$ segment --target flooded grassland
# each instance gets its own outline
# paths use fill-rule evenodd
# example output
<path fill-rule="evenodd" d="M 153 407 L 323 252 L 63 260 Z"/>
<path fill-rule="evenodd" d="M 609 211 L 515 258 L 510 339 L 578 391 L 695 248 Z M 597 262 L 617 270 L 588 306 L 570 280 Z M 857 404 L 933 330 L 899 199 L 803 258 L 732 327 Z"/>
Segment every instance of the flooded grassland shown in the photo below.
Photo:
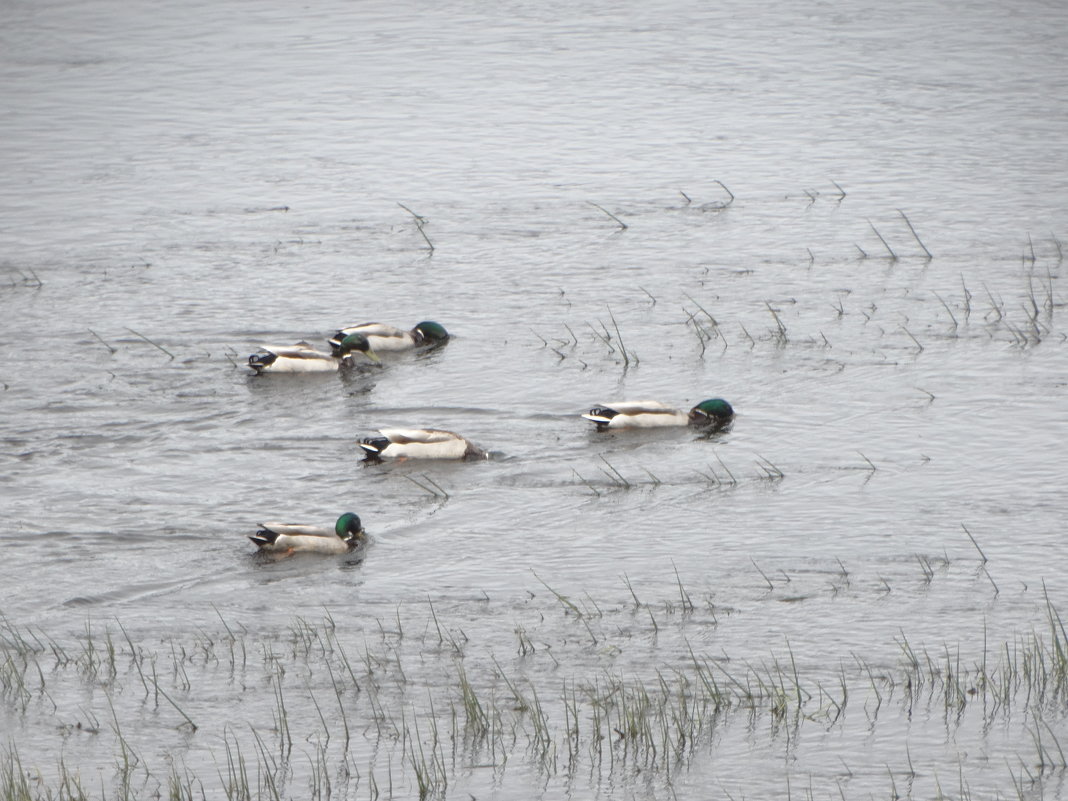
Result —
<path fill-rule="evenodd" d="M 835 196 L 730 203 L 694 212 L 683 201 L 615 211 L 627 230 L 592 211 L 583 223 L 609 226 L 580 241 L 561 226 L 518 248 L 510 231 L 495 240 L 510 261 L 580 254 L 572 271 L 516 270 L 483 316 L 463 312 L 485 276 L 458 267 L 485 239 L 424 253 L 411 227 L 395 263 L 441 293 L 455 339 L 441 350 L 348 375 L 300 380 L 248 377 L 239 346 L 263 332 L 207 326 L 113 335 L 119 317 L 74 337 L 87 362 L 59 399 L 26 403 L 21 459 L 7 477 L 22 537 L 9 541 L 11 575 L 44 575 L 7 599 L 3 631 L 4 792 L 8 797 L 339 798 L 414 797 L 693 797 L 714 788 L 727 797 L 1061 797 L 1068 661 L 1059 570 L 1064 502 L 1059 485 L 1065 357 L 1060 242 L 1054 236 L 976 268 L 967 255 L 928 258 L 901 216 L 894 234 L 903 253 L 876 255 L 874 225 L 848 258 L 705 259 L 696 254 L 701 237 L 747 239 L 766 213 L 777 217 L 783 243 L 863 234 L 868 223 Z M 729 430 L 597 433 L 577 413 L 602 400 L 653 395 L 685 406 L 713 393 L 730 397 L 739 414 Z M 348 506 L 362 514 L 373 540 L 346 559 L 304 557 L 261 562 L 244 539 L 258 520 L 286 514 L 324 523 Z M 455 427 L 494 453 L 488 463 L 359 463 L 354 438 L 391 423 Z M 168 274 L 91 268 L 78 275 L 12 273 L 8 299 L 31 310 L 94 280 L 122 294 L 167 292 Z M 642 269 L 657 242 L 675 241 L 671 265 Z M 305 259 L 330 258 L 327 244 L 292 244 Z M 30 512 L 45 499 L 51 525 L 35 530 Z"/>

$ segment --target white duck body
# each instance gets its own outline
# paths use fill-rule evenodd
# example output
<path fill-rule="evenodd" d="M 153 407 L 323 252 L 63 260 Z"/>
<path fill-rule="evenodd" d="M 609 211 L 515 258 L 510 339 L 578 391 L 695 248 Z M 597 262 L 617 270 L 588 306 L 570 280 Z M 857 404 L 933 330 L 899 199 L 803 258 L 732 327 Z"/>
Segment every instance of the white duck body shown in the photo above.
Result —
<path fill-rule="evenodd" d="M 250 357 L 250 366 L 259 373 L 315 373 L 336 372 L 342 364 L 342 359 L 316 350 L 305 341 L 291 346 L 261 346 L 257 354 Z M 256 362 L 252 361 L 255 357 L 261 357 Z M 269 361 L 270 354 L 276 358 Z"/>
<path fill-rule="evenodd" d="M 365 323 L 347 327 L 340 330 L 335 337 L 358 333 L 363 334 L 368 340 L 373 350 L 377 352 L 395 352 L 409 350 L 416 346 L 415 336 L 410 332 L 390 325 L 378 323 Z"/>
<path fill-rule="evenodd" d="M 679 409 L 657 401 L 645 400 L 647 401 L 631 401 L 602 404 L 581 416 L 598 424 L 598 428 L 646 428 L 689 425 L 689 413 Z"/>
<path fill-rule="evenodd" d="M 308 343 L 303 341 L 291 346 L 278 347 L 270 346 L 262 346 L 257 353 L 252 354 L 248 361 L 250 367 L 259 375 L 266 373 L 314 373 L 335 372 L 342 368 L 354 365 L 357 355 L 361 353 L 373 362 L 379 363 L 380 359 L 375 353 L 366 338 L 358 334 L 342 337 L 341 342 L 335 346 L 333 355 L 316 350 Z"/>
<path fill-rule="evenodd" d="M 448 341 L 449 335 L 440 324 L 430 321 L 425 321 L 418 324 L 410 330 L 404 330 L 391 325 L 374 322 L 355 324 L 339 329 L 329 341 L 332 348 L 336 349 L 345 337 L 354 334 L 359 334 L 365 337 L 374 351 L 392 353 L 407 351 L 420 347 L 441 345 Z"/>
<path fill-rule="evenodd" d="M 350 549 L 348 544 L 331 531 L 310 526 L 266 522 L 259 524 L 261 529 L 277 535 L 273 541 L 261 546 L 261 550 L 271 552 L 299 552 L 333 554 L 347 553 Z"/>
<path fill-rule="evenodd" d="M 386 428 L 379 430 L 380 437 L 365 438 L 358 443 L 365 451 L 369 459 L 392 458 L 409 459 L 445 459 L 486 458 L 485 452 L 460 435 L 453 432 L 435 429 Z"/>
<path fill-rule="evenodd" d="M 352 513 L 347 513 L 339 518 L 334 530 L 322 527 L 299 524 L 269 522 L 259 523 L 259 529 L 254 536 L 248 536 L 262 552 L 289 554 L 294 553 L 345 554 L 367 539 L 359 517 Z"/>

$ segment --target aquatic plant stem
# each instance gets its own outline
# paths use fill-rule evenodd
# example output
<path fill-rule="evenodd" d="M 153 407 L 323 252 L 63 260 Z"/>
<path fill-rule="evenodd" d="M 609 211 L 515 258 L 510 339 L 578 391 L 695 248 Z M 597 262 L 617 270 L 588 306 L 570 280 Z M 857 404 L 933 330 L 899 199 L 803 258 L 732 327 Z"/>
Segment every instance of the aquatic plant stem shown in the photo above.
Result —
<path fill-rule="evenodd" d="M 731 190 L 719 179 L 713 179 L 713 182 L 720 186 L 727 194 L 729 198 L 726 203 L 719 204 L 719 208 L 722 209 L 727 207 L 735 201 L 735 196 Z"/>
<path fill-rule="evenodd" d="M 397 202 L 397 205 L 414 217 L 415 224 L 419 232 L 428 246 L 430 255 L 434 255 L 435 247 L 425 232 L 424 227 L 428 220 L 423 216 L 418 214 L 404 204 Z"/>
<path fill-rule="evenodd" d="M 144 335 L 128 327 L 125 329 L 133 334 L 164 353 L 169 356 L 171 360 L 174 360 L 175 356 L 165 348 L 150 339 Z"/>
<path fill-rule="evenodd" d="M 886 249 L 889 254 L 889 257 L 892 262 L 896 262 L 899 258 L 882 235 L 870 220 L 869 218 L 868 221 L 869 225 Z"/>
<path fill-rule="evenodd" d="M 616 222 L 620 226 L 620 230 L 626 230 L 630 227 L 614 214 L 610 212 L 602 206 L 592 201 L 586 201 L 591 205 L 597 208 Z"/>
<path fill-rule="evenodd" d="M 904 220 L 917 242 L 925 253 L 928 261 L 930 261 L 933 257 L 931 253 L 919 237 L 913 225 L 905 213 L 899 208 L 898 212 Z"/>
<path fill-rule="evenodd" d="M 982 564 L 988 563 L 988 559 L 976 540 L 967 527 L 962 522 L 961 524 L 962 528 L 982 558 Z"/>
<path fill-rule="evenodd" d="M 109 344 L 101 337 L 97 333 L 91 329 L 87 329 L 98 341 L 106 347 L 112 355 L 118 350 Z"/>
<path fill-rule="evenodd" d="M 774 585 L 768 577 L 753 558 L 751 556 L 750 560 L 753 565 L 764 579 L 768 586 L 769 590 L 774 590 Z"/>
<path fill-rule="evenodd" d="M 609 315 L 616 333 L 616 339 L 624 360 L 624 367 L 629 366 L 630 361 L 630 357 L 623 343 L 619 328 L 611 308 L 606 306 Z"/>

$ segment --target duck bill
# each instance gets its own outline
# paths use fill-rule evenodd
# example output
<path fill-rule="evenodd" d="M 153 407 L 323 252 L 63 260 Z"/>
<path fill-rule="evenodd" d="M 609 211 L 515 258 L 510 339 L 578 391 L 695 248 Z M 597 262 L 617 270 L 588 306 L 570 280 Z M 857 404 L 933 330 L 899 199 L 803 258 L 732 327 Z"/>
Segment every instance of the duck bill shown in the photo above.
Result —
<path fill-rule="evenodd" d="M 377 364 L 381 364 L 381 359 L 374 351 L 370 350 L 364 351 L 365 355 L 373 362 Z"/>

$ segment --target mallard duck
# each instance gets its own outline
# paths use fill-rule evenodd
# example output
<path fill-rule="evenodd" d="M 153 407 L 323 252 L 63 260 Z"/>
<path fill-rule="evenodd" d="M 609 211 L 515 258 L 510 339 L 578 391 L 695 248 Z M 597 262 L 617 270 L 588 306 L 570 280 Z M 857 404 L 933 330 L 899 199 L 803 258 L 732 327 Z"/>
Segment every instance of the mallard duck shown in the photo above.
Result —
<path fill-rule="evenodd" d="M 596 407 L 581 416 L 596 423 L 598 431 L 619 428 L 643 428 L 667 426 L 691 426 L 700 427 L 713 426 L 720 427 L 725 425 L 733 418 L 734 410 L 728 402 L 719 398 L 704 400 L 687 412 L 656 401 L 635 401 L 614 403 Z"/>
<path fill-rule="evenodd" d="M 355 513 L 348 512 L 341 515 L 336 522 L 334 530 L 315 526 L 269 522 L 257 524 L 261 527 L 254 535 L 249 535 L 249 539 L 257 545 L 260 551 L 286 555 L 298 552 L 330 554 L 343 554 L 353 549 L 367 539 L 359 517 Z"/>
<path fill-rule="evenodd" d="M 333 355 L 315 350 L 307 341 L 284 347 L 261 347 L 260 351 L 249 356 L 248 364 L 259 375 L 266 373 L 300 373 L 337 371 L 340 367 L 352 365 L 356 353 L 362 353 L 375 363 L 380 363 L 380 359 L 371 347 L 366 337 L 356 333 L 341 338 Z"/>
<path fill-rule="evenodd" d="M 399 352 L 421 347 L 433 347 L 441 345 L 448 341 L 449 335 L 443 326 L 433 321 L 423 321 L 408 331 L 389 325 L 374 322 L 350 325 L 337 331 L 329 340 L 332 349 L 336 352 L 346 336 L 359 333 L 366 337 L 375 351 L 382 352 Z"/>
<path fill-rule="evenodd" d="M 357 444 L 365 451 L 367 461 L 378 461 L 383 458 L 448 459 L 481 459 L 488 458 L 488 454 L 468 440 L 458 434 L 448 431 L 433 429 L 388 428 L 379 430 L 380 436 L 361 439 Z"/>

